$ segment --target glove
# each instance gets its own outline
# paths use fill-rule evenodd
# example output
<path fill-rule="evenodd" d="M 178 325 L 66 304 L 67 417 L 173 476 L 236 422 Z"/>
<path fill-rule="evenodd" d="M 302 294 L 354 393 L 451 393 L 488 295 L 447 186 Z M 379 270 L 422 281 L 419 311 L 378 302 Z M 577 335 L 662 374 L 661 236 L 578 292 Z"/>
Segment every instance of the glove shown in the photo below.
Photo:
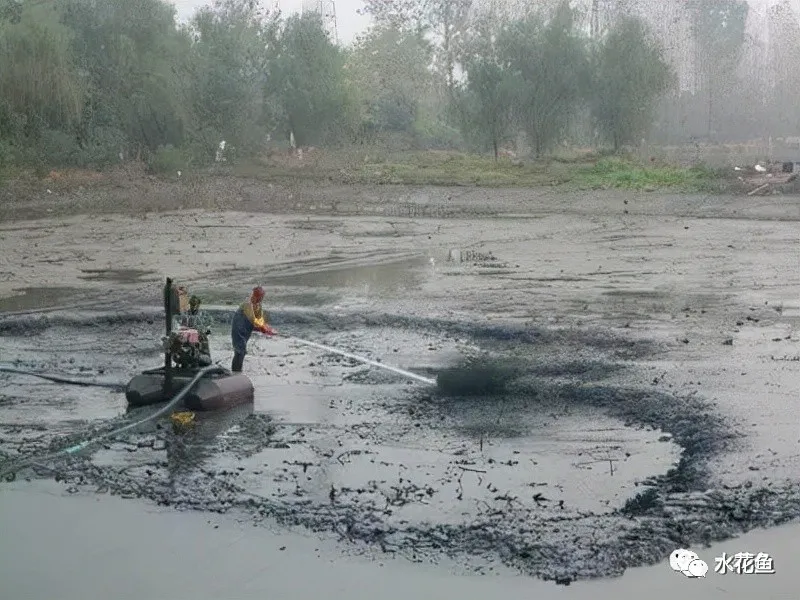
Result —
<path fill-rule="evenodd" d="M 266 326 L 262 326 L 259 331 L 264 334 L 272 336 L 276 334 L 275 330 L 274 330 L 270 327 Z"/>

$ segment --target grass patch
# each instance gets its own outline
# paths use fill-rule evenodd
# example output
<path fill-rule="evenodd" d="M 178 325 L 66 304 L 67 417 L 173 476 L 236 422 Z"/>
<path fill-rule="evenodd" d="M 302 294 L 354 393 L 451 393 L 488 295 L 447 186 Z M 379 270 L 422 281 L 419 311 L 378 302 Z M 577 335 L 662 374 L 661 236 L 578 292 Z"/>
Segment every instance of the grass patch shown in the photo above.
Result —
<path fill-rule="evenodd" d="M 153 154 L 148 162 L 148 167 L 151 173 L 162 175 L 168 174 L 173 175 L 187 170 L 189 166 L 190 161 L 184 150 L 169 145 L 158 148 Z"/>
<path fill-rule="evenodd" d="M 666 188 L 682 191 L 700 191 L 709 192 L 719 190 L 721 186 L 721 177 L 718 172 L 704 167 L 694 167 L 688 168 L 669 165 L 642 165 L 633 161 L 616 158 L 606 158 L 600 160 L 592 166 L 577 169 L 571 183 L 583 189 L 621 189 L 653 191 Z"/>
<path fill-rule="evenodd" d="M 233 174 L 275 181 L 291 180 L 324 181 L 380 185 L 392 184 L 452 186 L 519 187 L 533 187 L 559 185 L 569 179 L 569 164 L 552 161 L 530 162 L 502 158 L 497 161 L 492 157 L 440 151 L 388 152 L 378 147 L 355 152 L 324 152 L 317 150 L 306 154 L 302 160 L 288 155 L 274 155 L 254 162 L 233 167 Z"/>
<path fill-rule="evenodd" d="M 551 185 L 560 181 L 559 175 L 543 164 L 527 164 L 506 159 L 495 162 L 492 158 L 463 155 L 447 155 L 430 153 L 426 155 L 420 154 L 402 157 L 381 163 L 362 166 L 356 173 L 357 179 L 365 183 L 379 184 L 390 183 L 420 185 L 468 185 L 492 187 L 509 186 L 532 186 Z"/>
<path fill-rule="evenodd" d="M 376 148 L 359 151 L 324 152 L 317 150 L 308 153 L 301 159 L 284 154 L 272 156 L 234 167 L 232 174 L 274 181 L 322 181 L 356 184 L 385 184 L 495 187 L 546 187 L 561 186 L 580 189 L 615 189 L 642 190 L 673 189 L 677 191 L 720 191 L 722 180 L 720 174 L 708 168 L 638 163 L 633 160 L 588 153 L 555 156 L 538 161 L 503 158 L 495 161 L 493 157 L 441 151 L 391 152 Z"/>
<path fill-rule="evenodd" d="M 23 191 L 26 183 L 38 189 L 44 184 L 53 192 L 133 181 L 151 174 L 174 180 L 178 171 L 182 173 L 181 180 L 214 175 L 251 178 L 267 182 L 294 184 L 300 183 L 337 184 L 460 186 L 496 188 L 533 188 L 657 190 L 670 189 L 681 192 L 707 192 L 724 191 L 726 182 L 723 174 L 704 167 L 686 167 L 649 163 L 595 153 L 565 151 L 542 160 L 520 160 L 503 157 L 496 161 L 490 156 L 447 151 L 401 151 L 377 147 L 364 147 L 336 150 L 312 150 L 299 159 L 286 153 L 277 153 L 254 160 L 209 167 L 191 167 L 182 150 L 166 147 L 155 153 L 149 164 L 127 163 L 100 172 L 80 169 L 53 170 L 40 176 L 28 171 L 7 168 L 0 170 L 0 183 L 15 184 L 17 192 Z"/>
<path fill-rule="evenodd" d="M 4 185 L 8 182 L 15 180 L 23 176 L 23 172 L 22 170 L 12 166 L 0 166 L 0 186 Z"/>

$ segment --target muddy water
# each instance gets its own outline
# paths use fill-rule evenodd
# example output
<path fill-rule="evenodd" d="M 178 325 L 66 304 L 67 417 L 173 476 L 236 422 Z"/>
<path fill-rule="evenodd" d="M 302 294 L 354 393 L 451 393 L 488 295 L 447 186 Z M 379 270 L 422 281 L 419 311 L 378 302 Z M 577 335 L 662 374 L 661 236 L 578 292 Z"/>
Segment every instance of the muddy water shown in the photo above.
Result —
<path fill-rule="evenodd" d="M 0 312 L 14 312 L 50 308 L 72 303 L 84 292 L 80 289 L 75 287 L 55 287 L 30 287 L 14 290 L 15 295 L 0 299 Z"/>
<path fill-rule="evenodd" d="M 119 284 L 137 283 L 146 278 L 152 281 L 155 274 L 153 271 L 138 269 L 82 269 L 82 274 L 79 278 L 89 281 L 106 281 Z"/>
<path fill-rule="evenodd" d="M 203 416 L 195 429 L 181 436 L 153 428 L 104 446 L 81 461 L 58 467 L 68 482 L 173 506 L 213 512 L 233 512 L 341 535 L 406 557 L 433 560 L 449 555 L 466 565 L 498 560 L 527 572 L 563 579 L 617 572 L 634 561 L 645 561 L 675 542 L 671 523 L 646 503 L 634 509 L 648 520 L 630 521 L 630 501 L 644 493 L 702 483 L 694 472 L 698 459 L 715 446 L 719 425 L 703 416 L 704 404 L 684 405 L 670 413 L 665 398 L 598 385 L 619 367 L 602 359 L 599 348 L 614 345 L 603 336 L 550 334 L 540 329 L 463 328 L 462 324 L 373 315 L 366 327 L 355 314 L 306 312 L 277 314 L 281 330 L 419 373 L 449 375 L 435 388 L 282 338 L 254 338 L 245 364 L 257 390 L 252 410 Z M 131 315 L 125 324 L 87 313 L 61 325 L 57 319 L 26 320 L 3 339 L 5 351 L 30 369 L 124 380 L 134 372 L 161 362 L 156 343 L 161 327 L 150 317 Z M 80 432 L 103 416 L 124 413 L 120 395 L 75 394 L 7 375 L 7 407 L 0 406 L 4 453 L 26 456 L 80 441 Z M 229 361 L 230 343 L 221 322 L 211 339 L 214 359 Z M 710 503 L 709 499 L 668 495 L 655 504 L 688 502 Z M 33 437 L 29 429 L 40 411 L 46 419 Z M 75 359 L 88 343 L 104 351 Z M 689 414 L 699 424 L 696 430 L 681 424 Z M 596 539 L 592 546 L 574 545 L 577 540 Z M 669 471 L 676 475 L 660 483 L 657 477 Z M 672 437 L 687 450 L 682 456 Z M 712 527 L 705 536 L 721 535 Z M 605 551 L 603 562 L 592 558 Z"/>
<path fill-rule="evenodd" d="M 392 476 L 413 486 L 424 499 L 413 510 L 415 518 L 396 509 L 393 520 L 455 522 L 476 517 L 497 501 L 536 506 L 543 511 L 552 509 L 562 516 L 572 512 L 612 510 L 637 493 L 636 485 L 654 473 L 664 473 L 678 462 L 677 448 L 664 439 L 662 432 L 629 429 L 595 409 L 585 408 L 573 413 L 554 407 L 541 413 L 514 409 L 513 400 L 486 398 L 486 403 L 508 404 L 489 416 L 464 406 L 454 415 L 443 406 L 437 423 L 421 423 L 413 417 L 418 407 L 409 406 L 410 414 L 400 415 L 396 405 L 409 405 L 397 395 L 397 384 L 404 385 L 410 393 L 431 391 L 426 386 L 377 369 L 355 365 L 345 381 L 353 382 L 369 378 L 396 380 L 396 384 L 374 383 L 368 386 L 344 385 L 339 371 L 323 365 L 324 354 L 315 349 L 292 348 L 292 340 L 265 340 L 255 343 L 249 366 L 256 389 L 256 411 L 268 413 L 277 425 L 285 424 L 308 429 L 303 438 L 310 451 L 302 458 L 306 483 L 293 482 L 296 495 L 326 502 L 331 489 L 344 489 L 344 496 L 354 495 L 361 506 L 391 495 Z M 419 349 L 424 349 L 424 369 L 435 372 L 451 365 L 464 345 L 406 331 L 379 329 L 368 332 L 351 332 L 334 336 L 337 346 L 378 358 L 382 355 L 395 365 L 420 371 Z M 258 469 L 259 475 L 289 461 L 295 451 L 289 449 L 275 462 L 275 449 L 254 456 L 240 466 Z M 334 363 L 348 363 L 331 354 Z"/>
<path fill-rule="evenodd" d="M 282 265 L 274 269 L 242 269 L 236 276 L 250 282 L 266 282 L 269 292 L 269 304 L 281 306 L 302 306 L 345 305 L 352 309 L 358 305 L 368 305 L 390 295 L 407 294 L 419 289 L 432 272 L 435 265 L 427 255 L 411 254 L 405 252 L 398 257 L 386 256 L 351 259 L 334 256 L 324 261 L 301 261 L 297 264 Z M 195 289 L 213 305 L 222 302 L 237 303 L 241 301 L 241 294 L 232 294 L 230 290 L 214 290 L 204 281 Z"/>
<path fill-rule="evenodd" d="M 274 286 L 305 287 L 315 288 L 319 287 L 363 289 L 369 292 L 377 293 L 396 292 L 407 287 L 413 287 L 420 281 L 420 269 L 429 263 L 426 257 L 415 257 L 414 258 L 376 264 L 370 264 L 302 272 L 294 274 L 280 274 L 268 276 L 270 287 Z"/>
<path fill-rule="evenodd" d="M 245 365 L 261 390 L 253 413 L 223 424 L 211 419 L 193 434 L 178 438 L 160 430 L 143 432 L 64 468 L 68 485 L 81 489 L 99 488 L 180 508 L 231 512 L 263 523 L 277 522 L 341 536 L 347 548 L 430 561 L 450 554 L 470 569 L 484 561 L 502 562 L 518 571 L 565 580 L 622 573 L 623 568 L 660 561 L 676 545 L 700 545 L 755 527 L 779 524 L 800 516 L 796 424 L 792 392 L 797 388 L 797 256 L 796 223 L 798 203 L 786 199 L 680 198 L 656 195 L 612 197 L 589 194 L 568 205 L 530 194 L 512 212 L 536 213 L 533 219 L 478 220 L 466 218 L 403 220 L 397 228 L 370 218 L 329 219 L 315 228 L 272 216 L 221 214 L 166 216 L 148 224 L 149 245 L 141 246 L 142 222 L 120 217 L 106 223 L 75 218 L 49 233 L 55 262 L 28 264 L 24 251 L 24 231 L 6 233 L 1 293 L 47 281 L 84 286 L 88 297 L 108 284 L 80 280 L 81 269 L 105 266 L 162 271 L 237 302 L 264 273 L 311 277 L 276 288 L 282 295 L 311 298 L 303 315 L 271 302 L 270 312 L 279 330 L 364 354 L 428 376 L 457 364 L 463 355 L 486 349 L 495 363 L 517 365 L 494 378 L 491 370 L 456 369 L 447 386 L 431 390 L 331 357 L 308 354 L 280 341 L 258 343 Z M 50 347 L 80 339 L 106 349 L 129 342 L 131 323 L 91 328 L 51 320 L 49 328 L 28 330 L 0 339 L 3 356 L 23 355 L 30 368 L 75 369 Z M 613 452 L 621 460 L 591 464 L 592 489 L 611 504 L 590 512 L 570 504 L 569 486 L 550 474 L 537 503 L 536 488 L 521 489 L 522 455 L 541 464 Z M 399 253 L 433 256 L 435 264 L 412 267 L 411 286 L 387 285 L 375 294 L 354 275 L 317 284 L 309 273 L 382 260 Z M 33 452 L 86 425 L 66 421 L 54 431 L 2 430 L 3 453 Z M 116 362 L 114 350 L 102 350 L 114 377 L 154 362 L 138 340 L 133 351 L 115 355 L 144 357 Z M 149 284 L 125 283 L 119 305 L 158 302 L 159 290 Z M 456 481 L 445 476 L 448 466 L 463 472 L 464 500 L 449 504 L 466 507 L 460 523 L 444 502 Z M 628 488 L 610 486 L 639 470 L 638 455 L 652 462 L 652 477 L 632 475 L 642 493 L 627 506 Z M 451 249 L 491 251 L 498 261 L 442 262 Z M 224 326 L 214 351 L 225 362 L 230 358 Z M 18 388 L 9 403 L 17 411 L 27 392 Z M 678 446 L 684 449 L 674 470 L 659 478 L 677 456 Z M 718 584 L 730 593 L 745 584 Z"/>
<path fill-rule="evenodd" d="M 595 406 L 566 403 L 556 394 L 542 404 L 527 393 L 465 398 L 329 353 L 297 344 L 290 338 L 254 338 L 244 365 L 256 388 L 256 401 L 249 411 L 203 415 L 195 429 L 177 436 L 166 429 L 151 428 L 105 445 L 78 462 L 60 466 L 66 480 L 164 504 L 210 511 L 238 511 L 330 533 L 347 523 L 348 537 L 410 556 L 454 555 L 469 563 L 481 557 L 497 560 L 497 549 L 483 538 L 487 532 L 518 548 L 537 540 L 555 549 L 569 538 L 619 531 L 619 510 L 642 489 L 640 484 L 679 465 L 680 450 L 662 430 L 634 429 Z M 53 319 L 3 338 L 4 350 L 29 369 L 123 380 L 142 368 L 159 364 L 159 324 L 146 316 L 123 325 L 87 313 L 66 326 Z M 101 418 L 124 419 L 124 403 L 119 394 L 65 390 L 5 374 L 7 401 L 0 406 L 4 453 L 26 456 L 80 441 L 80 433 Z M 283 315 L 281 330 L 419 373 L 434 374 L 462 364 L 465 353 L 481 352 L 480 344 L 433 327 L 355 326 L 352 317 L 339 312 L 310 323 Z M 571 557 L 527 564 L 524 569 L 552 576 L 572 573 Z M 231 344 L 221 323 L 211 338 L 213 358 L 228 362 Z M 75 358 L 89 343 L 104 351 Z M 27 431 L 37 417 L 43 424 L 35 437 Z M 327 318 L 340 326 L 334 332 L 322 325 Z M 589 573 L 593 567 L 582 561 L 580 569 Z"/>
<path fill-rule="evenodd" d="M 540 429 L 510 440 L 485 441 L 483 452 L 473 441 L 454 438 L 444 443 L 439 439 L 431 449 L 432 434 L 415 436 L 410 432 L 404 439 L 382 444 L 341 435 L 335 437 L 326 427 L 320 435 L 305 434 L 304 450 L 264 451 L 236 464 L 245 469 L 239 482 L 254 493 L 270 495 L 291 494 L 320 503 L 327 503 L 333 489 L 338 503 L 392 507 L 384 511 L 385 523 L 397 526 L 412 524 L 422 526 L 431 522 L 454 525 L 479 518 L 494 506 L 503 507 L 504 503 L 538 509 L 539 516 L 561 517 L 584 512 L 610 512 L 636 493 L 636 485 L 658 469 L 664 472 L 678 462 L 670 447 L 659 447 L 657 433 L 643 434 L 623 429 L 611 419 L 600 419 L 587 426 L 587 419 L 575 417 L 550 428 L 545 435 Z M 262 484 L 264 474 L 272 474 L 271 481 L 292 462 L 302 463 L 304 476 L 290 478 L 286 485 Z M 361 432 L 374 428 L 374 424 L 366 423 Z M 215 463 L 222 469 L 226 461 L 220 460 Z"/>
<path fill-rule="evenodd" d="M 486 566 L 495 575 L 480 577 L 452 573 L 445 563 L 437 567 L 397 560 L 386 554 L 375 557 L 341 557 L 342 545 L 330 539 L 318 539 L 273 531 L 221 515 L 181 514 L 111 497 L 65 493 L 62 485 L 41 482 L 32 485 L 16 483 L 0 489 L 0 534 L 4 540 L 14 540 L 12 549 L 0 563 L 0 575 L 9 598 L 63 598 L 67 600 L 93 600 L 111 597 L 136 599 L 169 597 L 177 600 L 216 597 L 243 599 L 275 597 L 288 599 L 375 597 L 389 600 L 413 597 L 454 597 L 479 600 L 489 597 L 538 597 L 569 600 L 616 600 L 623 597 L 648 597 L 657 600 L 672 600 L 677 597 L 689 600 L 744 600 L 758 597 L 773 600 L 794 600 L 800 581 L 791 566 L 799 526 L 788 526 L 767 532 L 757 531 L 713 547 L 694 549 L 711 567 L 705 579 L 688 579 L 671 571 L 666 561 L 656 566 L 629 570 L 624 577 L 603 581 L 581 582 L 565 587 L 517 576 L 497 566 Z M 775 575 L 721 575 L 713 571 L 714 557 L 743 551 L 768 552 L 775 560 Z"/>

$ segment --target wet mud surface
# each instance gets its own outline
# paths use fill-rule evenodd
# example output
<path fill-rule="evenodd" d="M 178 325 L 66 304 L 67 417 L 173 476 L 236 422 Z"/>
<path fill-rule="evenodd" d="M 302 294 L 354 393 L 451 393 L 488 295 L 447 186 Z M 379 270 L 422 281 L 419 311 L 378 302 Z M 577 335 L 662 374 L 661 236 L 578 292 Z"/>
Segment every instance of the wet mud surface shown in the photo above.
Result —
<path fill-rule="evenodd" d="M 245 513 L 255 520 L 270 518 L 323 533 L 333 532 L 352 542 L 354 551 L 398 553 L 414 560 L 433 560 L 445 553 L 468 562 L 478 556 L 490 566 L 493 560 L 559 582 L 623 572 L 626 567 L 657 561 L 672 547 L 719 540 L 747 526 L 789 520 L 788 489 L 757 488 L 707 491 L 707 459 L 738 441 L 733 429 L 700 398 L 618 387 L 607 380 L 625 368 L 611 352 L 596 349 L 616 345 L 598 332 L 586 332 L 578 339 L 528 328 L 486 328 L 469 337 L 458 322 L 404 319 L 383 315 L 338 315 L 339 331 L 324 327 L 329 315 L 309 311 L 277 313 L 273 322 L 295 335 L 367 356 L 394 357 L 403 367 L 421 374 L 439 374 L 434 389 L 324 352 L 303 348 L 285 339 L 255 342 L 246 364 L 258 394 L 255 405 L 219 414 L 201 414 L 195 429 L 177 434 L 164 421 L 65 463 L 50 465 L 73 492 L 86 487 L 183 509 Z M 10 319 L 2 323 L 4 351 L 15 356 L 17 368 L 118 382 L 157 363 L 158 322 L 145 312 L 132 314 Z M 0 418 L 0 448 L 7 459 L 52 451 L 86 439 L 87 431 L 102 432 L 151 408 L 124 415 L 124 397 L 104 389 L 62 388 L 4 373 Z M 228 358 L 227 339 L 219 333 L 211 342 L 217 354 Z M 213 311 L 221 321 L 216 329 L 225 331 L 224 311 Z M 635 349 L 640 355 L 653 351 L 640 343 Z"/>
<path fill-rule="evenodd" d="M 160 365 L 158 342 L 164 328 L 157 313 L 159 271 L 172 268 L 206 299 L 217 322 L 212 339 L 212 357 L 227 365 L 231 353 L 226 320 L 255 278 L 270 284 L 270 322 L 283 334 L 311 340 L 437 379 L 433 387 L 296 343 L 289 337 L 253 340 L 244 368 L 256 387 L 256 404 L 221 414 L 199 414 L 196 427 L 178 433 L 164 420 L 87 453 L 27 470 L 20 477 L 55 476 L 74 492 L 106 491 L 179 509 L 233 513 L 254 522 L 274 522 L 340 537 L 353 552 L 434 562 L 447 555 L 478 572 L 501 564 L 560 583 L 622 573 L 626 568 L 658 562 L 676 547 L 709 544 L 755 527 L 775 525 L 800 517 L 800 491 L 796 474 L 800 453 L 792 394 L 797 388 L 798 275 L 789 268 L 798 249 L 791 224 L 666 217 L 659 223 L 607 215 L 607 211 L 556 221 L 402 221 L 389 225 L 374 219 L 295 219 L 284 224 L 289 246 L 277 239 L 262 240 L 257 251 L 240 251 L 251 224 L 238 215 L 206 214 L 203 219 L 244 229 L 241 234 L 174 235 L 167 264 L 159 268 L 149 251 L 132 252 L 124 217 L 108 217 L 108 230 L 93 224 L 93 240 L 116 231 L 117 266 L 106 274 L 73 258 L 70 244 L 62 243 L 61 284 L 87 286 L 78 301 L 117 306 L 113 313 L 90 309 L 0 316 L 0 362 L 22 369 L 122 383 L 140 370 Z M 0 372 L 0 462 L 59 449 L 148 413 L 146 408 L 127 414 L 123 395 L 99 388 L 71 388 Z M 208 248 L 209 262 L 191 274 L 192 249 Z M 4 287 L 8 296 L 36 279 L 30 270 Z M 171 230 L 167 216 L 147 231 L 155 239 Z M 79 241 L 84 224 L 65 225 Z"/>

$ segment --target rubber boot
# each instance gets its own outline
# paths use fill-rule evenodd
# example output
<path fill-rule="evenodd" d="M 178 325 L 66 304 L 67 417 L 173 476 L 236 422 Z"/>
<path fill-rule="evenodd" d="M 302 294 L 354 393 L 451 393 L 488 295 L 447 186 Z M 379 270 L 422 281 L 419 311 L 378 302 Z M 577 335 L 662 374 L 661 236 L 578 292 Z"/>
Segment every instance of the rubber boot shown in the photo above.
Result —
<path fill-rule="evenodd" d="M 231 371 L 237 373 L 242 371 L 243 363 L 244 359 L 244 355 L 235 352 L 232 361 Z"/>

